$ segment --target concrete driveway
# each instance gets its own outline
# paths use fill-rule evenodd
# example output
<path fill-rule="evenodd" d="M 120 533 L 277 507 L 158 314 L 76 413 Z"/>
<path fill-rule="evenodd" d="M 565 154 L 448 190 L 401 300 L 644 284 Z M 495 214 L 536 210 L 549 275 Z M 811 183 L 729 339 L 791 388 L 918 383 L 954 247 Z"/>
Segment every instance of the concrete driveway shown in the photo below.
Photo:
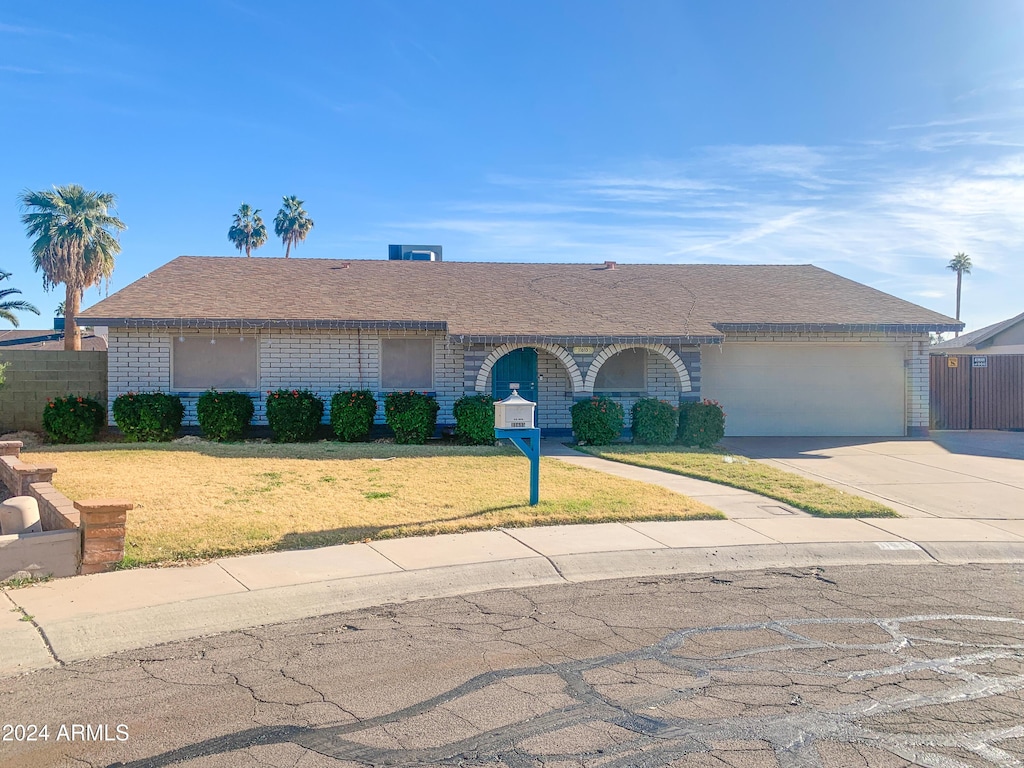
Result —
<path fill-rule="evenodd" d="M 722 444 L 729 450 L 885 503 L 905 516 L 1010 520 L 1024 520 L 1024 432 L 977 431 L 973 432 L 933 432 L 931 439 L 857 438 L 726 438 Z"/>

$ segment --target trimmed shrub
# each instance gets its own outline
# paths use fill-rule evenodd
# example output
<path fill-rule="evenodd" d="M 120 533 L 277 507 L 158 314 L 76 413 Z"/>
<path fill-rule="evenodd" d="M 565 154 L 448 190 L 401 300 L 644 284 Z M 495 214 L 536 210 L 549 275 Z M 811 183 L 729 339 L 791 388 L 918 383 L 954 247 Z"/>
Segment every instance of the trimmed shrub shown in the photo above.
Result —
<path fill-rule="evenodd" d="M 385 397 L 385 414 L 387 423 L 395 433 L 396 442 L 402 444 L 423 444 L 434 434 L 439 406 L 435 398 L 422 393 L 411 391 L 409 392 L 390 392 Z"/>
<path fill-rule="evenodd" d="M 334 433 L 338 439 L 347 442 L 363 440 L 370 434 L 377 408 L 377 402 L 370 390 L 339 391 L 332 396 L 330 407 L 330 422 Z"/>
<path fill-rule="evenodd" d="M 204 435 L 218 441 L 238 440 L 244 437 L 254 415 L 254 405 L 250 395 L 236 391 L 220 392 L 214 390 L 209 390 L 200 396 L 197 403 L 197 416 L 199 425 Z"/>
<path fill-rule="evenodd" d="M 179 431 L 184 414 L 184 408 L 180 397 L 160 392 L 148 393 L 138 393 L 130 392 L 119 396 L 114 401 L 112 411 L 115 422 L 129 442 L 170 441 Z"/>
<path fill-rule="evenodd" d="M 472 395 L 463 397 L 456 401 L 453 407 L 453 414 L 456 420 L 455 436 L 462 442 L 472 445 L 493 445 L 495 441 L 494 420 L 494 398 L 488 395 Z"/>
<path fill-rule="evenodd" d="M 601 396 L 580 401 L 571 406 L 572 428 L 577 442 L 592 445 L 606 445 L 617 439 L 621 434 L 624 424 L 624 411 L 621 405 L 610 398 Z"/>
<path fill-rule="evenodd" d="M 88 397 L 70 395 L 52 400 L 48 398 L 42 420 L 44 430 L 50 440 L 56 443 L 81 443 L 94 442 L 106 419 L 106 407 L 96 400 Z"/>
<path fill-rule="evenodd" d="M 309 442 L 315 438 L 323 416 L 324 402 L 314 393 L 308 390 L 290 390 L 281 389 L 268 392 L 266 408 L 267 419 L 274 436 L 276 442 Z"/>
<path fill-rule="evenodd" d="M 678 410 L 669 403 L 653 398 L 644 398 L 635 402 L 631 409 L 632 419 L 632 440 L 634 444 L 655 445 L 668 445 L 674 442 L 677 436 L 678 420 Z"/>
<path fill-rule="evenodd" d="M 717 401 L 705 399 L 701 402 L 684 403 L 680 405 L 679 414 L 678 443 L 688 446 L 697 446 L 705 449 L 710 448 L 719 442 L 724 436 L 725 414 L 723 409 Z"/>

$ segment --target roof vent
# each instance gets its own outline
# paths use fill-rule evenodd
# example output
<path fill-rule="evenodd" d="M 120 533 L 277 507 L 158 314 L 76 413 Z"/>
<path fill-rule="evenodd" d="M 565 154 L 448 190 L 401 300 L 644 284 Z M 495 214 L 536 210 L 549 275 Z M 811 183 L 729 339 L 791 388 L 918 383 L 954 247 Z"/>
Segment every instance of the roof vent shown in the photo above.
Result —
<path fill-rule="evenodd" d="M 439 245 L 392 245 L 388 246 L 388 256 L 389 260 L 423 261 L 442 261 L 442 247 Z"/>
<path fill-rule="evenodd" d="M 605 261 L 604 264 L 605 269 L 610 270 L 616 270 L 616 261 Z"/>

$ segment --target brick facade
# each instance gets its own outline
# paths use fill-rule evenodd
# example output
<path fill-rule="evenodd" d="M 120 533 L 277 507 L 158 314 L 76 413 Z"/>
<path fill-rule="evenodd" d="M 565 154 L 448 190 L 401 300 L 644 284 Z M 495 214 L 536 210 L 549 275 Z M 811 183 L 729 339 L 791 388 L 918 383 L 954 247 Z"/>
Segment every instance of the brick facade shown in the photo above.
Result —
<path fill-rule="evenodd" d="M 253 423 L 265 424 L 266 391 L 281 388 L 309 389 L 329 403 L 330 397 L 339 390 L 369 389 L 376 393 L 384 392 L 380 385 L 380 349 L 382 337 L 421 337 L 434 339 L 434 391 L 440 404 L 439 423 L 451 423 L 453 402 L 464 394 L 462 346 L 451 344 L 445 334 L 413 331 L 394 331 L 383 333 L 377 331 L 265 329 L 259 332 L 258 363 L 258 389 L 253 391 L 256 410 Z M 176 336 L 199 336 L 227 344 L 236 343 L 240 332 L 236 329 L 211 331 L 152 329 L 112 329 L 109 334 L 109 402 L 127 391 L 155 391 L 172 392 L 172 343 Z M 199 392 L 189 393 L 175 392 L 181 395 L 185 408 L 184 425 L 197 425 L 195 408 Z M 383 423 L 383 398 L 379 398 L 378 422 Z M 325 407 L 324 422 L 329 419 Z"/>
<path fill-rule="evenodd" d="M 254 423 L 265 424 L 265 391 L 280 388 L 308 388 L 328 402 L 334 391 L 365 388 L 380 394 L 380 347 L 383 337 L 421 337 L 434 339 L 434 390 L 440 405 L 439 424 L 452 424 L 452 403 L 465 394 L 490 391 L 490 366 L 513 345 L 481 344 L 455 344 L 442 332 L 414 331 L 265 329 L 259 332 L 259 382 Z M 638 397 L 655 397 L 674 403 L 701 398 L 701 350 L 696 347 L 633 344 L 576 346 L 530 345 L 538 349 L 538 426 L 547 429 L 570 429 L 570 407 L 575 400 L 591 396 L 597 369 L 616 350 L 636 346 L 648 348 L 645 391 L 612 394 L 627 412 Z M 210 331 L 135 328 L 109 330 L 109 400 L 127 391 L 171 391 L 172 339 L 180 333 L 212 336 Z M 843 333 L 831 332 L 777 333 L 727 333 L 724 342 L 848 343 L 903 344 L 906 375 L 906 413 L 908 434 L 925 434 L 928 424 L 928 334 Z M 195 425 L 195 396 L 183 397 L 186 407 L 185 424 Z M 212 337 L 226 344 L 238 338 L 239 330 L 214 331 Z M 376 421 L 383 424 L 382 397 Z"/>

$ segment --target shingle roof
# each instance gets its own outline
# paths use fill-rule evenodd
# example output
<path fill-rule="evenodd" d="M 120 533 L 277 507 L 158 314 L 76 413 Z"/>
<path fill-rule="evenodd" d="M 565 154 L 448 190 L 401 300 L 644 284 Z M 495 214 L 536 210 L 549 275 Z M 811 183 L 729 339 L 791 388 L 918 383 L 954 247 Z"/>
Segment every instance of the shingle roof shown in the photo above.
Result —
<path fill-rule="evenodd" d="M 0 332 L 0 351 L 12 349 L 27 349 L 53 351 L 64 351 L 64 335 L 62 331 L 39 330 L 7 330 Z M 107 351 L 107 339 L 83 330 L 81 334 L 81 351 Z"/>
<path fill-rule="evenodd" d="M 963 327 L 953 319 L 813 266 L 655 265 L 618 264 L 615 269 L 589 264 L 435 262 L 181 256 L 83 312 L 82 319 L 96 325 L 226 326 L 232 323 L 319 327 L 413 327 L 447 329 L 455 338 L 643 338 L 706 340 L 721 338 L 721 331 L 758 327 L 938 331 Z"/>
<path fill-rule="evenodd" d="M 1024 313 L 1012 318 L 982 328 L 949 340 L 932 345 L 931 350 L 954 348 L 971 347 L 986 341 L 1001 332 L 1019 323 L 1024 321 Z"/>

